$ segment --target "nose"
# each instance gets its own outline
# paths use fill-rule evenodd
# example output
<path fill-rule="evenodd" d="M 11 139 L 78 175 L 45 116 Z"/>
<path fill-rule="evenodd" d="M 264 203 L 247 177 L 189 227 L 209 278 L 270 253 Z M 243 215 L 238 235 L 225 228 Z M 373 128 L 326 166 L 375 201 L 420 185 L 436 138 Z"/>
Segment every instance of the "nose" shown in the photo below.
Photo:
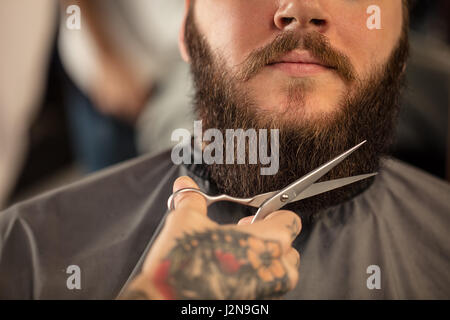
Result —
<path fill-rule="evenodd" d="M 319 0 L 281 0 L 274 18 L 274 23 L 277 28 L 283 31 L 300 28 L 323 33 L 329 28 L 330 20 L 329 15 L 324 11 L 319 2 Z"/>

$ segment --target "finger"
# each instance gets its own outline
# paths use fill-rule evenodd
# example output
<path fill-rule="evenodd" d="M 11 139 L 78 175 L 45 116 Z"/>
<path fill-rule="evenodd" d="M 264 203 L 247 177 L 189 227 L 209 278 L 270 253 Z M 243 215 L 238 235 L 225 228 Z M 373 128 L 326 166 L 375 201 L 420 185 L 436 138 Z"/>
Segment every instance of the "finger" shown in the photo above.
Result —
<path fill-rule="evenodd" d="M 290 249 L 292 241 L 297 237 L 301 230 L 301 221 L 297 214 L 291 211 L 284 211 L 277 211 L 271 214 L 265 219 L 261 221 L 258 221 L 250 225 L 239 225 L 238 228 L 242 230 L 253 234 L 263 238 L 279 241 L 284 252 L 286 252 Z"/>
<path fill-rule="evenodd" d="M 291 248 L 287 253 L 285 256 L 288 264 L 296 268 L 299 268 L 300 266 L 300 255 L 298 251 L 294 248 Z"/>
<path fill-rule="evenodd" d="M 194 192 L 188 192 L 179 194 L 175 197 L 174 202 L 176 210 L 191 211 L 195 211 L 202 214 L 206 216 L 207 212 L 207 207 L 205 198 L 201 195 Z M 181 189 L 190 188 L 199 189 L 198 185 L 190 178 L 186 176 L 177 179 L 174 183 L 173 187 L 173 191 L 176 192 Z"/>
<path fill-rule="evenodd" d="M 253 220 L 254 216 L 250 216 L 243 218 L 236 224 L 239 225 L 250 225 L 252 220 Z"/>
<path fill-rule="evenodd" d="M 299 280 L 299 267 L 296 266 L 290 263 L 287 263 L 286 259 L 285 258 L 286 270 L 288 276 L 289 282 L 289 289 L 291 290 L 295 288 L 296 287 Z"/>

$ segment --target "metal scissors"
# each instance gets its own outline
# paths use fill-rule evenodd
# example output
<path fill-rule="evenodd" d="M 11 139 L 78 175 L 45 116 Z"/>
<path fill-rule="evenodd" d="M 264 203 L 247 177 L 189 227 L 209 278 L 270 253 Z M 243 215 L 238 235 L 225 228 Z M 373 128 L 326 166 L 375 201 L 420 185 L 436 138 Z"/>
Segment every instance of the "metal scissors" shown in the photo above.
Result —
<path fill-rule="evenodd" d="M 376 173 L 361 175 L 318 183 L 314 183 L 351 154 L 363 145 L 366 141 L 359 144 L 297 180 L 281 190 L 267 193 L 244 199 L 236 198 L 225 195 L 211 196 L 198 189 L 187 188 L 179 190 L 171 195 L 168 200 L 168 211 L 163 217 L 152 236 L 144 252 L 122 289 L 121 294 L 138 273 L 142 265 L 147 254 L 150 250 L 154 242 L 160 233 L 165 223 L 167 216 L 174 208 L 174 200 L 177 195 L 188 192 L 194 192 L 200 194 L 206 199 L 207 205 L 221 201 L 230 201 L 249 206 L 257 207 L 258 211 L 252 221 L 253 222 L 264 219 L 269 214 L 280 209 L 289 203 L 310 197 L 339 188 L 344 186 L 376 175 Z"/>
<path fill-rule="evenodd" d="M 339 188 L 371 177 L 377 175 L 377 173 L 372 173 L 318 183 L 314 183 L 368 141 L 364 141 L 302 177 L 281 190 L 262 194 L 249 198 L 237 198 L 226 195 L 211 196 L 198 189 L 189 188 L 181 189 L 171 195 L 168 200 L 168 207 L 169 211 L 175 210 L 174 201 L 176 196 L 183 193 L 192 192 L 198 193 L 204 197 L 208 206 L 219 201 L 228 201 L 250 206 L 257 207 L 258 211 L 252 221 L 252 223 L 265 218 L 271 213 L 280 209 L 289 203 L 297 201 Z"/>

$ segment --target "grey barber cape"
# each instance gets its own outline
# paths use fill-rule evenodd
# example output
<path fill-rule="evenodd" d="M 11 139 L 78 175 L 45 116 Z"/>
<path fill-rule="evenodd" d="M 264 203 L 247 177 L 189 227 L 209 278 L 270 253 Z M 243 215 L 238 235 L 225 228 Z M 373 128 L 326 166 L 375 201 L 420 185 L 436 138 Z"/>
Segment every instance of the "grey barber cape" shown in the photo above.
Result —
<path fill-rule="evenodd" d="M 0 214 L 0 299 L 115 299 L 124 286 L 138 271 L 147 252 L 150 239 L 166 211 L 166 201 L 171 193 L 173 181 L 179 176 L 188 175 L 195 179 L 203 190 L 213 193 L 213 186 L 208 180 L 205 168 L 201 166 L 176 166 L 171 163 L 170 153 L 166 152 L 155 157 L 143 157 L 105 171 L 71 185 L 19 204 Z M 368 189 L 349 201 L 320 213 L 315 220 L 303 224 L 303 231 L 294 244 L 302 256 L 300 279 L 296 288 L 286 295 L 287 299 L 450 299 L 450 185 L 394 159 L 383 159 L 380 173 Z M 220 223 L 235 223 L 241 218 L 249 214 L 249 209 L 232 203 L 220 203 L 209 207 L 209 217 Z M 80 289 L 68 286 L 74 265 L 79 267 Z"/>

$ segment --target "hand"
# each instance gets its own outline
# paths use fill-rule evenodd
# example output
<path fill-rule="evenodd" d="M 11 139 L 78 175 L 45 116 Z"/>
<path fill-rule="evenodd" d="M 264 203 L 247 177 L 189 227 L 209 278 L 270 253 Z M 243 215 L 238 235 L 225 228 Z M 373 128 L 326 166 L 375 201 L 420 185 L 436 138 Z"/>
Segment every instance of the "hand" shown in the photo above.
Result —
<path fill-rule="evenodd" d="M 91 97 L 96 105 L 102 113 L 126 120 L 133 123 L 137 118 L 144 107 L 146 102 L 149 97 L 149 87 L 140 83 L 131 69 L 123 59 L 112 55 L 101 55 L 99 70 L 96 76 L 91 92 Z"/>
<path fill-rule="evenodd" d="M 299 277 L 298 270 L 301 256 L 292 246 L 292 242 L 300 232 L 301 228 L 300 218 L 294 213 L 289 211 L 277 211 L 268 216 L 265 220 L 250 224 L 251 218 L 242 219 L 238 225 L 221 226 L 208 218 L 206 202 L 202 196 L 194 193 L 185 193 L 178 196 L 175 200 L 176 209 L 168 215 L 166 224 L 149 253 L 144 264 L 142 272 L 126 291 L 121 299 L 266 299 L 279 298 L 295 287 Z M 194 181 L 186 177 L 181 177 L 174 184 L 174 191 L 184 188 L 198 188 Z"/>

